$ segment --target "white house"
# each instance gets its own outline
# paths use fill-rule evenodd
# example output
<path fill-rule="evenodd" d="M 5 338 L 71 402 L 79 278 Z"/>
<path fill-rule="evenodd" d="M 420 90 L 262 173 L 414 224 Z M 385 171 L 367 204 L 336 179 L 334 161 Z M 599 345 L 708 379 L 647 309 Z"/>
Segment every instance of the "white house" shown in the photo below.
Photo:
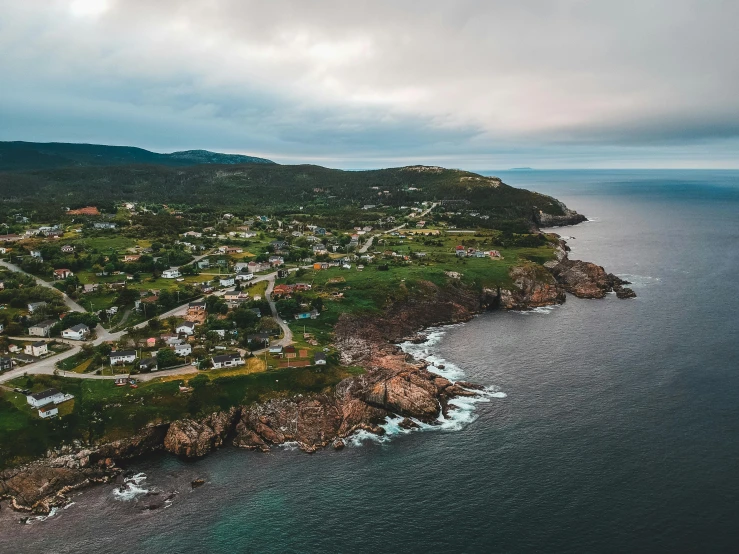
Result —
<path fill-rule="evenodd" d="M 182 357 L 191 355 L 192 351 L 191 345 L 187 343 L 184 344 L 173 346 L 174 353 L 178 356 Z"/>
<path fill-rule="evenodd" d="M 235 283 L 235 279 L 232 277 L 228 277 L 230 278 L 225 278 L 219 279 L 219 282 L 220 286 L 224 287 L 233 286 Z"/>
<path fill-rule="evenodd" d="M 51 418 L 58 415 L 58 408 L 54 405 L 42 407 L 38 409 L 38 414 L 41 418 L 46 419 Z"/>
<path fill-rule="evenodd" d="M 314 356 L 314 361 L 315 365 L 326 365 L 327 362 L 325 354 L 321 352 L 317 352 Z"/>
<path fill-rule="evenodd" d="M 238 274 L 235 276 L 235 280 L 240 281 L 249 281 L 253 279 L 254 277 L 253 273 L 244 273 L 242 274 Z"/>
<path fill-rule="evenodd" d="M 29 334 L 33 336 L 48 337 L 50 333 L 51 328 L 57 323 L 53 320 L 46 320 L 35 324 L 29 328 Z"/>
<path fill-rule="evenodd" d="M 110 365 L 119 365 L 129 363 L 133 363 L 137 356 L 135 351 L 112 351 L 109 356 L 110 361 Z"/>
<path fill-rule="evenodd" d="M 185 334 L 189 336 L 193 335 L 196 323 L 191 321 L 185 321 L 176 328 L 176 332 L 179 333 Z"/>
<path fill-rule="evenodd" d="M 162 273 L 162 278 L 172 279 L 181 277 L 181 274 L 179 270 L 174 268 L 169 268 L 171 269 L 164 270 Z"/>
<path fill-rule="evenodd" d="M 48 353 L 48 347 L 46 343 L 42 341 L 39 341 L 34 343 L 26 345 L 24 350 L 25 354 L 30 355 L 37 357 L 41 356 Z"/>
<path fill-rule="evenodd" d="M 89 336 L 90 332 L 89 327 L 84 324 L 78 324 L 74 326 L 69 328 L 62 331 L 62 337 L 66 339 L 75 340 L 85 340 Z"/>
<path fill-rule="evenodd" d="M 212 362 L 215 369 L 230 367 L 235 367 L 244 364 L 244 361 L 239 354 L 226 354 L 212 357 Z"/>
<path fill-rule="evenodd" d="M 61 403 L 66 399 L 65 395 L 56 389 L 52 388 L 41 392 L 28 395 L 26 397 L 28 404 L 35 408 L 39 408 L 53 403 Z"/>

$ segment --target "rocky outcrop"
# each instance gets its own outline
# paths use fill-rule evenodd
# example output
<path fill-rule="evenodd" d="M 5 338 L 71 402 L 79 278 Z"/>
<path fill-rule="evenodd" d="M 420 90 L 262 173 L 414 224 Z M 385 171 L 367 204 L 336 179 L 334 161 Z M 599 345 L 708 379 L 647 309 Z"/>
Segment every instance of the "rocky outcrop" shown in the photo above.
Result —
<path fill-rule="evenodd" d="M 171 424 L 163 441 L 164 449 L 171 453 L 188 458 L 194 458 L 201 457 L 222 446 L 227 437 L 232 431 L 236 420 L 240 412 L 236 407 L 228 411 L 214 413 L 199 422 L 191 419 L 178 420 Z"/>
<path fill-rule="evenodd" d="M 585 216 L 567 208 L 563 203 L 556 201 L 561 209 L 561 214 L 551 214 L 535 209 L 533 214 L 534 220 L 539 227 L 550 227 L 575 225 L 588 220 Z"/>
<path fill-rule="evenodd" d="M 160 448 L 168 426 L 164 425 L 153 425 L 145 428 L 139 433 L 127 439 L 113 442 L 94 448 L 81 448 L 64 447 L 48 454 L 46 458 L 24 466 L 0 471 L 0 498 L 9 499 L 12 507 L 17 510 L 48 513 L 51 507 L 65 503 L 68 493 L 91 484 L 110 481 L 121 471 L 115 462 L 136 457 Z"/>
<path fill-rule="evenodd" d="M 618 298 L 629 298 L 637 296 L 632 289 L 624 287 L 628 282 L 622 280 L 615 275 L 606 273 L 604 268 L 593 263 L 576 260 L 564 259 L 551 268 L 552 273 L 557 281 L 562 284 L 567 291 L 580 298 L 603 298 L 607 293 L 616 291 Z"/>
<path fill-rule="evenodd" d="M 546 269 L 533 263 L 520 266 L 515 266 L 510 269 L 509 274 L 515 286 L 508 289 L 502 289 L 498 291 L 498 303 L 501 308 L 509 310 L 525 310 L 538 307 L 563 303 L 566 299 L 565 290 Z"/>

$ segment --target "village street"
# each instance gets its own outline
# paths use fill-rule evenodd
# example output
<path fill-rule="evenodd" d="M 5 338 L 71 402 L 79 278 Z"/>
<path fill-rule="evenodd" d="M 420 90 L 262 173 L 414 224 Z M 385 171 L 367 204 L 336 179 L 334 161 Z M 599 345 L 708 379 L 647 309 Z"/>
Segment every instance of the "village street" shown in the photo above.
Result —
<path fill-rule="evenodd" d="M 82 343 L 63 339 L 55 339 L 73 346 L 71 350 L 14 369 L 0 375 L 0 384 L 27 374 L 54 374 L 56 367 L 56 363 L 74 355 L 80 351 Z M 269 281 L 265 296 L 269 303 L 273 318 L 282 330 L 283 337 L 272 344 L 285 347 L 293 343 L 293 333 L 277 312 L 275 303 L 271 298 L 271 293 L 274 288 L 277 271 L 254 278 L 253 282 Z M 192 374 L 198 371 L 194 366 L 189 365 L 184 367 L 138 375 L 136 378 L 142 381 L 147 381 L 164 376 Z M 96 338 L 87 344 L 97 345 L 107 341 L 114 341 L 119 339 L 125 334 L 125 330 L 112 333 L 98 325 L 95 330 Z M 102 375 L 97 375 L 86 373 L 63 372 L 59 369 L 58 373 L 66 377 L 85 379 L 114 379 L 118 376 Z M 186 315 L 189 302 L 172 309 L 156 317 L 163 319 L 171 316 Z M 81 312 L 85 311 L 81 306 L 65 295 L 63 295 L 67 304 L 72 310 Z M 0 261 L 0 264 L 14 271 L 26 273 L 15 265 Z M 43 286 L 53 288 L 50 284 L 31 275 Z M 141 329 L 147 325 L 148 320 L 133 326 Z M 29 340 L 30 337 L 10 337 L 19 340 Z M 293 268 L 288 271 L 297 271 L 298 268 Z M 256 351 L 256 356 L 263 351 Z"/>

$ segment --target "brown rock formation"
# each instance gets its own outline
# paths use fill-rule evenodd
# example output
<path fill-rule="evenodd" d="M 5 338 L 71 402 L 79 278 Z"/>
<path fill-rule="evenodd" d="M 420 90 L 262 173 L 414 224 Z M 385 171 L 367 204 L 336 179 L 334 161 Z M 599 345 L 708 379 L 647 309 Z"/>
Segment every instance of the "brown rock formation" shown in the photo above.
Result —
<path fill-rule="evenodd" d="M 163 442 L 164 447 L 168 452 L 188 458 L 201 457 L 222 446 L 226 438 L 233 428 L 234 423 L 238 415 L 238 410 L 233 407 L 230 411 L 214 413 L 199 422 L 189 419 L 175 421 L 171 424 Z"/>
<path fill-rule="evenodd" d="M 566 299 L 564 287 L 557 283 L 553 276 L 543 267 L 532 263 L 520 266 L 515 266 L 510 269 L 509 274 L 514 283 L 515 287 L 510 289 L 503 289 L 499 291 L 499 304 L 501 308 L 511 310 L 524 310 L 544 306 L 563 303 Z"/>

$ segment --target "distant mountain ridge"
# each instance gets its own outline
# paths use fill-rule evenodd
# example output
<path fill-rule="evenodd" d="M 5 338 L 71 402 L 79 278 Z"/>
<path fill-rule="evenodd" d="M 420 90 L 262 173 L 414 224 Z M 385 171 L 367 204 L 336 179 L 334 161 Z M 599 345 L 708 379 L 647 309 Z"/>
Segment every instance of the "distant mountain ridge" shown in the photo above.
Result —
<path fill-rule="evenodd" d="M 16 141 L 12 142 L 0 142 L 0 171 L 27 171 L 53 169 L 72 167 L 124 165 L 139 164 L 151 164 L 169 166 L 189 166 L 205 164 L 221 164 L 225 165 L 244 164 L 275 164 L 275 162 L 264 158 L 242 155 L 217 153 L 204 150 L 192 150 L 162 154 L 135 147 L 69 143 L 39 143 Z"/>

